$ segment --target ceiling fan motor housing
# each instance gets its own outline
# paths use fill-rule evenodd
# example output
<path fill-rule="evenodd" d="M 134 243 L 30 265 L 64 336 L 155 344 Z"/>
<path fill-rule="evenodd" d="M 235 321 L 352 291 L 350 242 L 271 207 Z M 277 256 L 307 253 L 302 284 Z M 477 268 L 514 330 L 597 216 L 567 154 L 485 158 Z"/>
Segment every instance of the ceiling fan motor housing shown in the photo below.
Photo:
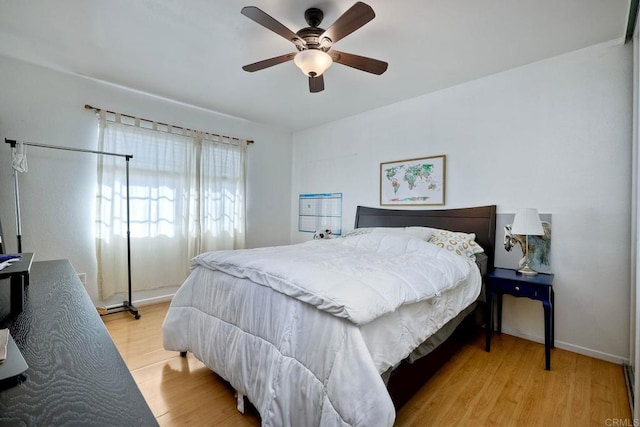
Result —
<path fill-rule="evenodd" d="M 305 41 L 305 45 L 296 44 L 297 49 L 300 51 L 308 49 L 317 49 L 322 50 L 326 52 L 330 49 L 332 44 L 330 38 L 325 37 L 320 41 L 320 37 L 325 31 L 324 29 L 317 27 L 308 27 L 300 30 L 296 33 L 299 37 Z"/>
<path fill-rule="evenodd" d="M 318 27 L 322 21 L 324 15 L 321 9 L 315 8 L 310 8 L 305 11 L 304 17 L 309 26 L 300 30 L 296 33 L 305 43 L 303 46 L 301 43 L 294 43 L 299 51 L 310 49 L 318 49 L 326 52 L 331 48 L 332 42 L 328 37 L 324 37 L 321 41 L 320 37 L 325 31 L 325 29 Z"/>

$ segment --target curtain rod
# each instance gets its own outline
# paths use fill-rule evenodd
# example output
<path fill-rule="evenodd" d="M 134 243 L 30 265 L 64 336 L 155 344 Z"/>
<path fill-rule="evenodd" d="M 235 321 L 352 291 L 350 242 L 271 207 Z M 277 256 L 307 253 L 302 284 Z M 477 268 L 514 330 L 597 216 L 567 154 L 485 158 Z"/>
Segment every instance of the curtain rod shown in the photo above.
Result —
<path fill-rule="evenodd" d="M 124 157 L 128 161 L 134 156 L 130 154 L 125 154 L 92 150 L 61 146 L 50 145 L 24 141 L 13 140 L 5 138 L 5 143 L 10 144 L 11 148 L 15 148 L 18 143 L 21 143 L 28 146 L 40 147 L 45 148 L 62 150 L 69 151 L 90 153 L 102 155 L 107 155 L 111 156 Z"/>
<path fill-rule="evenodd" d="M 104 110 L 100 108 L 94 107 L 88 104 L 84 104 L 84 108 L 93 110 L 97 112 L 104 111 L 111 114 L 118 114 L 121 116 L 133 119 L 137 119 L 153 123 L 157 123 L 161 125 L 188 131 L 193 131 L 192 129 L 186 128 L 180 126 L 168 124 L 134 116 L 122 113 L 118 113 L 113 111 L 108 110 Z M 222 138 L 226 138 L 234 140 L 240 141 L 240 139 L 235 137 L 230 137 L 216 134 L 208 132 L 204 132 L 211 135 Z M 247 140 L 247 145 L 252 144 L 255 142 L 252 140 Z"/>

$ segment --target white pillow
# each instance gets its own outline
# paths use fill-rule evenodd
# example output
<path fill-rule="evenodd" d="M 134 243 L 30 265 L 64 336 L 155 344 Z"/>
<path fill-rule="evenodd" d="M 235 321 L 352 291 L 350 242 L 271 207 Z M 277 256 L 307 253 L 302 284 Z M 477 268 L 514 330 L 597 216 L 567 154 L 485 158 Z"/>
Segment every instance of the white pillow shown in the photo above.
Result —
<path fill-rule="evenodd" d="M 405 227 L 405 231 L 406 231 L 415 235 L 420 235 L 423 240 L 428 241 L 431 237 L 435 230 L 433 228 L 418 226 L 411 226 L 409 227 Z"/>
<path fill-rule="evenodd" d="M 447 250 L 462 256 L 470 257 L 475 259 L 474 254 L 485 252 L 475 241 L 476 237 L 474 233 L 470 233 L 454 232 L 446 230 L 434 229 L 432 235 L 428 241 L 440 247 Z"/>
<path fill-rule="evenodd" d="M 365 227 L 361 228 L 358 228 L 344 232 L 342 234 L 342 238 L 346 237 L 357 236 L 372 233 L 374 228 L 375 227 Z"/>
<path fill-rule="evenodd" d="M 414 227 L 372 227 L 358 228 L 343 234 L 343 237 L 355 236 L 364 234 L 375 233 L 398 234 L 408 235 L 428 242 L 433 232 L 433 229 L 426 227 L 420 227 L 416 226 Z"/>
<path fill-rule="evenodd" d="M 377 227 L 373 229 L 374 234 L 375 233 L 400 234 L 413 236 L 425 241 L 429 240 L 433 233 L 432 229 L 425 227 Z"/>

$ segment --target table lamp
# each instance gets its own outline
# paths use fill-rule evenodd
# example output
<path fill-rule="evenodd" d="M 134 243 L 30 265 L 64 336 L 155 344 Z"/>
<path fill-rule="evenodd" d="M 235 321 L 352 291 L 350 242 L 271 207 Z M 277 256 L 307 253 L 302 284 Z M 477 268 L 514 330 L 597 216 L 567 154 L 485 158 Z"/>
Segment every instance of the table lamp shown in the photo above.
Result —
<path fill-rule="evenodd" d="M 518 273 L 529 275 L 535 275 L 539 273 L 529 267 L 528 244 L 528 236 L 531 235 L 543 236 L 544 232 L 541 221 L 536 208 L 524 208 L 518 210 L 515 216 L 511 229 L 512 234 L 525 236 L 525 242 L 524 256 L 525 262 L 521 269 L 518 270 Z"/>

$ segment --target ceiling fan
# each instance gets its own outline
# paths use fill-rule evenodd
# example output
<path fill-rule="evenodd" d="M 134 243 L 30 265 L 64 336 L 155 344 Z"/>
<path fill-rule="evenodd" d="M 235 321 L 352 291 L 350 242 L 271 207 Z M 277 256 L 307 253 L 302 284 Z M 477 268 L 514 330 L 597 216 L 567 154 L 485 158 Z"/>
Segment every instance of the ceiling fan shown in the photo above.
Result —
<path fill-rule="evenodd" d="M 279 56 L 243 66 L 244 71 L 253 72 L 293 60 L 303 73 L 308 76 L 310 92 L 315 93 L 324 90 L 324 83 L 323 74 L 334 62 L 374 74 L 379 75 L 385 72 L 388 66 L 386 62 L 370 58 L 347 53 L 332 49 L 333 45 L 340 40 L 363 26 L 375 17 L 373 9 L 365 3 L 357 2 L 343 14 L 326 30 L 319 27 L 324 15 L 319 8 L 310 8 L 305 11 L 305 19 L 309 27 L 304 28 L 295 33 L 290 30 L 281 23 L 255 6 L 244 7 L 240 12 L 245 16 L 288 40 L 294 44 L 298 51 Z"/>

